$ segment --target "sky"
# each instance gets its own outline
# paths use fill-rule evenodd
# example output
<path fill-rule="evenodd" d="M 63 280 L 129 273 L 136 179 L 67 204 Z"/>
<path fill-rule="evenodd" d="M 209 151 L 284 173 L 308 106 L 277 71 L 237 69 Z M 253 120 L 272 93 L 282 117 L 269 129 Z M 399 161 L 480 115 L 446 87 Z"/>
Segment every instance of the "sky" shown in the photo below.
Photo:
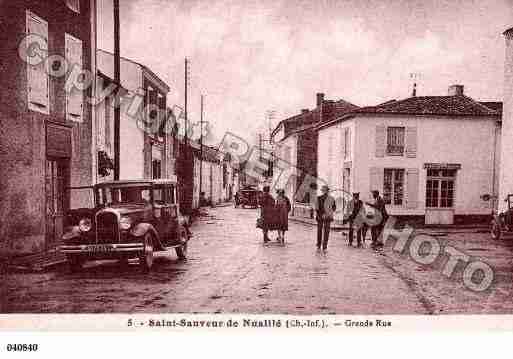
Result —
<path fill-rule="evenodd" d="M 503 31 L 513 26 L 513 0 L 478 1 L 470 0 L 349 0 L 345 1 L 323 0 L 309 1 L 295 0 L 208 0 L 120 0 L 121 55 L 146 65 L 171 87 L 167 105 L 184 105 L 184 57 L 190 60 L 190 82 L 188 96 L 189 119 L 199 121 L 201 93 L 205 96 L 205 119 L 213 126 L 214 140 L 220 140 L 227 130 L 253 141 L 255 133 L 267 131 L 266 111 L 272 110 L 276 113 L 273 125 L 305 108 L 314 108 L 316 93 L 325 93 L 326 99 L 343 99 L 359 106 L 374 105 L 392 99 L 401 99 L 411 95 L 412 73 L 418 74 L 417 95 L 445 95 L 449 85 L 459 83 L 465 85 L 465 94 L 478 100 L 502 100 L 504 51 Z M 113 51 L 113 19 L 112 0 L 99 0 L 98 5 L 98 47 Z"/>

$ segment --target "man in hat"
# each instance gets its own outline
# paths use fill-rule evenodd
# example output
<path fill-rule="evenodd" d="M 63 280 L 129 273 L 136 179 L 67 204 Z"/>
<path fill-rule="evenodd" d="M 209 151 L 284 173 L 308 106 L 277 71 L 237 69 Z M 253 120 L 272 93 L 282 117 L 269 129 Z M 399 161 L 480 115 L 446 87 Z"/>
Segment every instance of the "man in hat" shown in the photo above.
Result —
<path fill-rule="evenodd" d="M 388 218 L 388 214 L 387 213 L 384 199 L 380 195 L 378 190 L 371 191 L 374 202 L 372 205 L 379 214 L 379 221 L 376 225 L 372 226 L 371 230 L 372 246 L 382 246 L 383 244 L 378 240 L 383 230 L 385 224 Z"/>
<path fill-rule="evenodd" d="M 360 220 L 356 220 L 359 215 L 364 215 L 361 213 L 363 206 L 363 202 L 359 198 L 359 192 L 354 192 L 351 199 L 348 203 L 344 217 L 344 224 L 349 222 L 349 244 L 351 247 L 353 242 L 354 236 L 354 230 L 356 229 L 357 245 L 359 248 L 362 244 L 362 240 L 363 226 L 364 222 L 360 217 Z"/>
<path fill-rule="evenodd" d="M 317 234 L 317 249 L 320 250 L 322 245 L 322 250 L 326 252 L 328 242 L 331 223 L 333 220 L 334 213 L 336 209 L 335 199 L 329 195 L 329 188 L 327 185 L 323 185 L 321 189 L 322 195 L 317 198 L 316 205 Z"/>
<path fill-rule="evenodd" d="M 270 194 L 270 186 L 264 186 L 260 198 L 258 199 L 258 203 L 261 209 L 260 217 L 262 221 L 263 242 L 266 243 L 270 241 L 268 234 L 270 224 L 273 220 L 273 216 L 274 214 L 273 209 L 275 205 L 275 200 Z"/>

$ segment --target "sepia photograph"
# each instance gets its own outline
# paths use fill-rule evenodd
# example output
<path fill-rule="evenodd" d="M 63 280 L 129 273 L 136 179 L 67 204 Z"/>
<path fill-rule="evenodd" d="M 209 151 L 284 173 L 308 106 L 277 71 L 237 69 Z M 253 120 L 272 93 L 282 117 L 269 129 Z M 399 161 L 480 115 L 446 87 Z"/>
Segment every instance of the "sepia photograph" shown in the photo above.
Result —
<path fill-rule="evenodd" d="M 393 329 L 398 327 L 431 328 L 453 318 L 460 328 L 485 326 L 513 331 L 513 0 L 249 0 L 0 0 L 0 330 L 94 327 L 101 320 L 106 328 L 179 330 L 235 328 L 334 330 Z M 32 347 L 11 345 L 6 351 L 38 351 Z"/>

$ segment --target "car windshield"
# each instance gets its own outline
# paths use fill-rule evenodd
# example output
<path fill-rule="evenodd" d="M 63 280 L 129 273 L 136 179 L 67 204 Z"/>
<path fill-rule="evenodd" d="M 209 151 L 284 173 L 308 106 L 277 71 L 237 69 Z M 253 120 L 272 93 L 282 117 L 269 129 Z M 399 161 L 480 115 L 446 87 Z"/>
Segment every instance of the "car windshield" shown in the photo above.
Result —
<path fill-rule="evenodd" d="M 151 202 L 150 187 L 106 187 L 98 189 L 98 194 L 99 204 L 102 205 L 107 206 L 119 204 L 147 204 Z"/>

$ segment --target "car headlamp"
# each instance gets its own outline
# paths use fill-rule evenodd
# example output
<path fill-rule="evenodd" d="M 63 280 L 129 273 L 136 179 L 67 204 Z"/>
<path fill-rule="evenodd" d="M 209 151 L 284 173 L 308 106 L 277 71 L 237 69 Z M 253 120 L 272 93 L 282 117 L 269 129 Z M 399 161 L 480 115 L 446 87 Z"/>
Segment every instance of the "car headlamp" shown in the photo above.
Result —
<path fill-rule="evenodd" d="M 130 217 L 121 217 L 120 222 L 120 227 L 122 230 L 126 230 L 130 229 L 130 228 L 132 224 L 132 219 L 131 221 Z"/>
<path fill-rule="evenodd" d="M 83 218 L 79 221 L 79 225 L 78 226 L 81 232 L 87 232 L 91 230 L 92 226 L 92 222 L 90 218 Z"/>

